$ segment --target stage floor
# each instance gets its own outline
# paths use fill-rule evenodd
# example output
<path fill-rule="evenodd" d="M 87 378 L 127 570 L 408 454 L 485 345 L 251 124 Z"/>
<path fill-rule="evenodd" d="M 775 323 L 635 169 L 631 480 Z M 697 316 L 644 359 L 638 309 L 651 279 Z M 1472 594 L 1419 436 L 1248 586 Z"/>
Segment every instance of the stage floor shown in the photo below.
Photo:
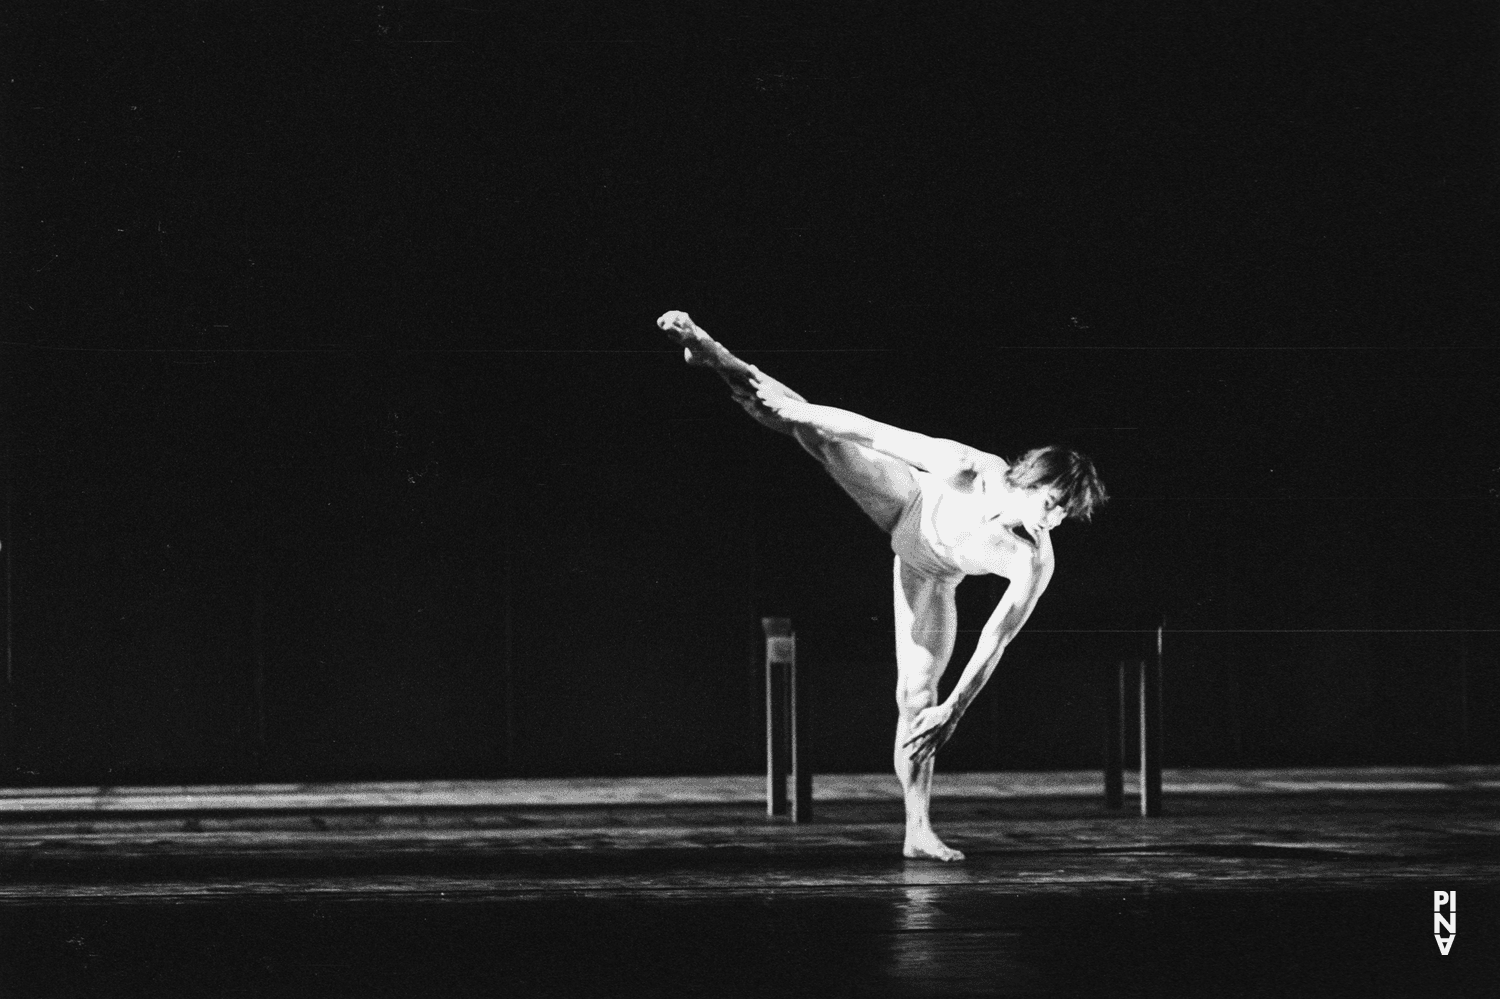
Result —
<path fill-rule="evenodd" d="M 512 786 L 486 785 L 493 800 L 431 800 L 435 785 L 368 787 L 277 790 L 329 798 L 231 803 L 202 789 L 176 789 L 153 808 L 104 808 L 95 800 L 131 794 L 93 789 L 60 808 L 61 792 L 8 792 L 0 823 L 0 977 L 5 995 L 775 995 L 1490 995 L 1500 975 L 1500 801 L 1493 769 L 1281 772 L 1195 780 L 1169 772 L 1164 817 L 1108 812 L 1080 775 L 953 775 L 934 809 L 939 830 L 970 857 L 956 866 L 900 858 L 900 803 L 875 778 L 823 780 L 813 824 L 767 820 L 750 778 L 688 782 L 555 782 L 557 796 L 527 803 Z M 1433 891 L 1458 891 L 1465 917 L 1450 954 L 1441 956 L 1433 936 Z"/>

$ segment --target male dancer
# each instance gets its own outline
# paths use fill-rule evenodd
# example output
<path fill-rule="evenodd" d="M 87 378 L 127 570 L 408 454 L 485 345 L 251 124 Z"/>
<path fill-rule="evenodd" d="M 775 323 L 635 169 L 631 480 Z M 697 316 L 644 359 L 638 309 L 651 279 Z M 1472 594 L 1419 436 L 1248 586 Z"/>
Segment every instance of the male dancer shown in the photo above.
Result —
<path fill-rule="evenodd" d="M 1055 561 L 1049 532 L 1070 515 L 1086 520 L 1108 498 L 1091 460 L 1070 450 L 1052 446 L 1026 452 L 1015 464 L 958 443 L 899 429 L 844 410 L 811 404 L 778 381 L 732 355 L 681 312 L 667 312 L 657 324 L 683 347 L 686 363 L 712 368 L 730 387 L 735 399 L 761 424 L 794 437 L 891 539 L 894 560 L 894 613 L 898 678 L 895 769 L 905 794 L 905 857 L 960 861 L 964 854 L 944 844 L 931 827 L 929 811 L 936 751 L 950 739 L 960 719 L 990 677 L 1007 645 L 1022 627 L 1051 578 Z M 964 576 L 990 574 L 1006 577 L 1010 584 L 984 627 L 973 655 L 947 700 L 938 702 L 938 684 L 954 648 L 957 626 L 954 590 Z"/>

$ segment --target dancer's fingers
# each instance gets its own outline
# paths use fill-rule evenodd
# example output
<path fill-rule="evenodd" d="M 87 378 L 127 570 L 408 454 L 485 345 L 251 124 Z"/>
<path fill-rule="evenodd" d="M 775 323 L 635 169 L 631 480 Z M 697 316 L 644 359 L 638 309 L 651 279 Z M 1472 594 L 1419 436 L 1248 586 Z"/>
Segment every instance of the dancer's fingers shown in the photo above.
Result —
<path fill-rule="evenodd" d="M 930 738 L 935 730 L 934 728 L 927 728 L 913 735 L 903 744 L 903 748 L 912 746 Z"/>
<path fill-rule="evenodd" d="M 939 727 L 928 731 L 920 737 L 923 741 L 911 754 L 911 758 L 915 763 L 920 764 L 935 754 L 947 740 L 943 728 Z"/>

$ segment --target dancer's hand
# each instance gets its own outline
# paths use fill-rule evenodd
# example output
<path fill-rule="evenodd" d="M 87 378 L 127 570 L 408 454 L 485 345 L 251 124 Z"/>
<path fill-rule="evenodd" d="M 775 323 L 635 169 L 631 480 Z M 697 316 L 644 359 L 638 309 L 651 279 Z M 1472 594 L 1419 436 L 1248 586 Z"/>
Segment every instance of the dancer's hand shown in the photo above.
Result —
<path fill-rule="evenodd" d="M 920 765 L 928 759 L 950 739 L 956 729 L 960 716 L 950 705 L 941 704 L 921 710 L 915 717 L 911 736 L 902 746 L 911 750 L 910 757 L 914 764 Z"/>

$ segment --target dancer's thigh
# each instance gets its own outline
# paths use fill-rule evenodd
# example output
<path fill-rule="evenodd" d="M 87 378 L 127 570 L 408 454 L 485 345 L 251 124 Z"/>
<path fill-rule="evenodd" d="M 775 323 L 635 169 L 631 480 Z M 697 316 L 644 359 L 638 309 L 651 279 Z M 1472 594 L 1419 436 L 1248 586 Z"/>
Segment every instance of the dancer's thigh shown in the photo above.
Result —
<path fill-rule="evenodd" d="M 937 686 L 953 652 L 957 631 L 957 615 L 954 590 L 951 584 L 923 576 L 910 569 L 897 557 L 894 566 L 894 615 L 898 684 L 897 699 L 902 711 L 916 711 L 934 702 Z"/>
<path fill-rule="evenodd" d="M 861 445 L 845 441 L 831 440 L 798 433 L 798 439 L 823 465 L 838 484 L 882 530 L 889 532 L 896 524 L 917 485 L 911 469 L 906 463 Z"/>

